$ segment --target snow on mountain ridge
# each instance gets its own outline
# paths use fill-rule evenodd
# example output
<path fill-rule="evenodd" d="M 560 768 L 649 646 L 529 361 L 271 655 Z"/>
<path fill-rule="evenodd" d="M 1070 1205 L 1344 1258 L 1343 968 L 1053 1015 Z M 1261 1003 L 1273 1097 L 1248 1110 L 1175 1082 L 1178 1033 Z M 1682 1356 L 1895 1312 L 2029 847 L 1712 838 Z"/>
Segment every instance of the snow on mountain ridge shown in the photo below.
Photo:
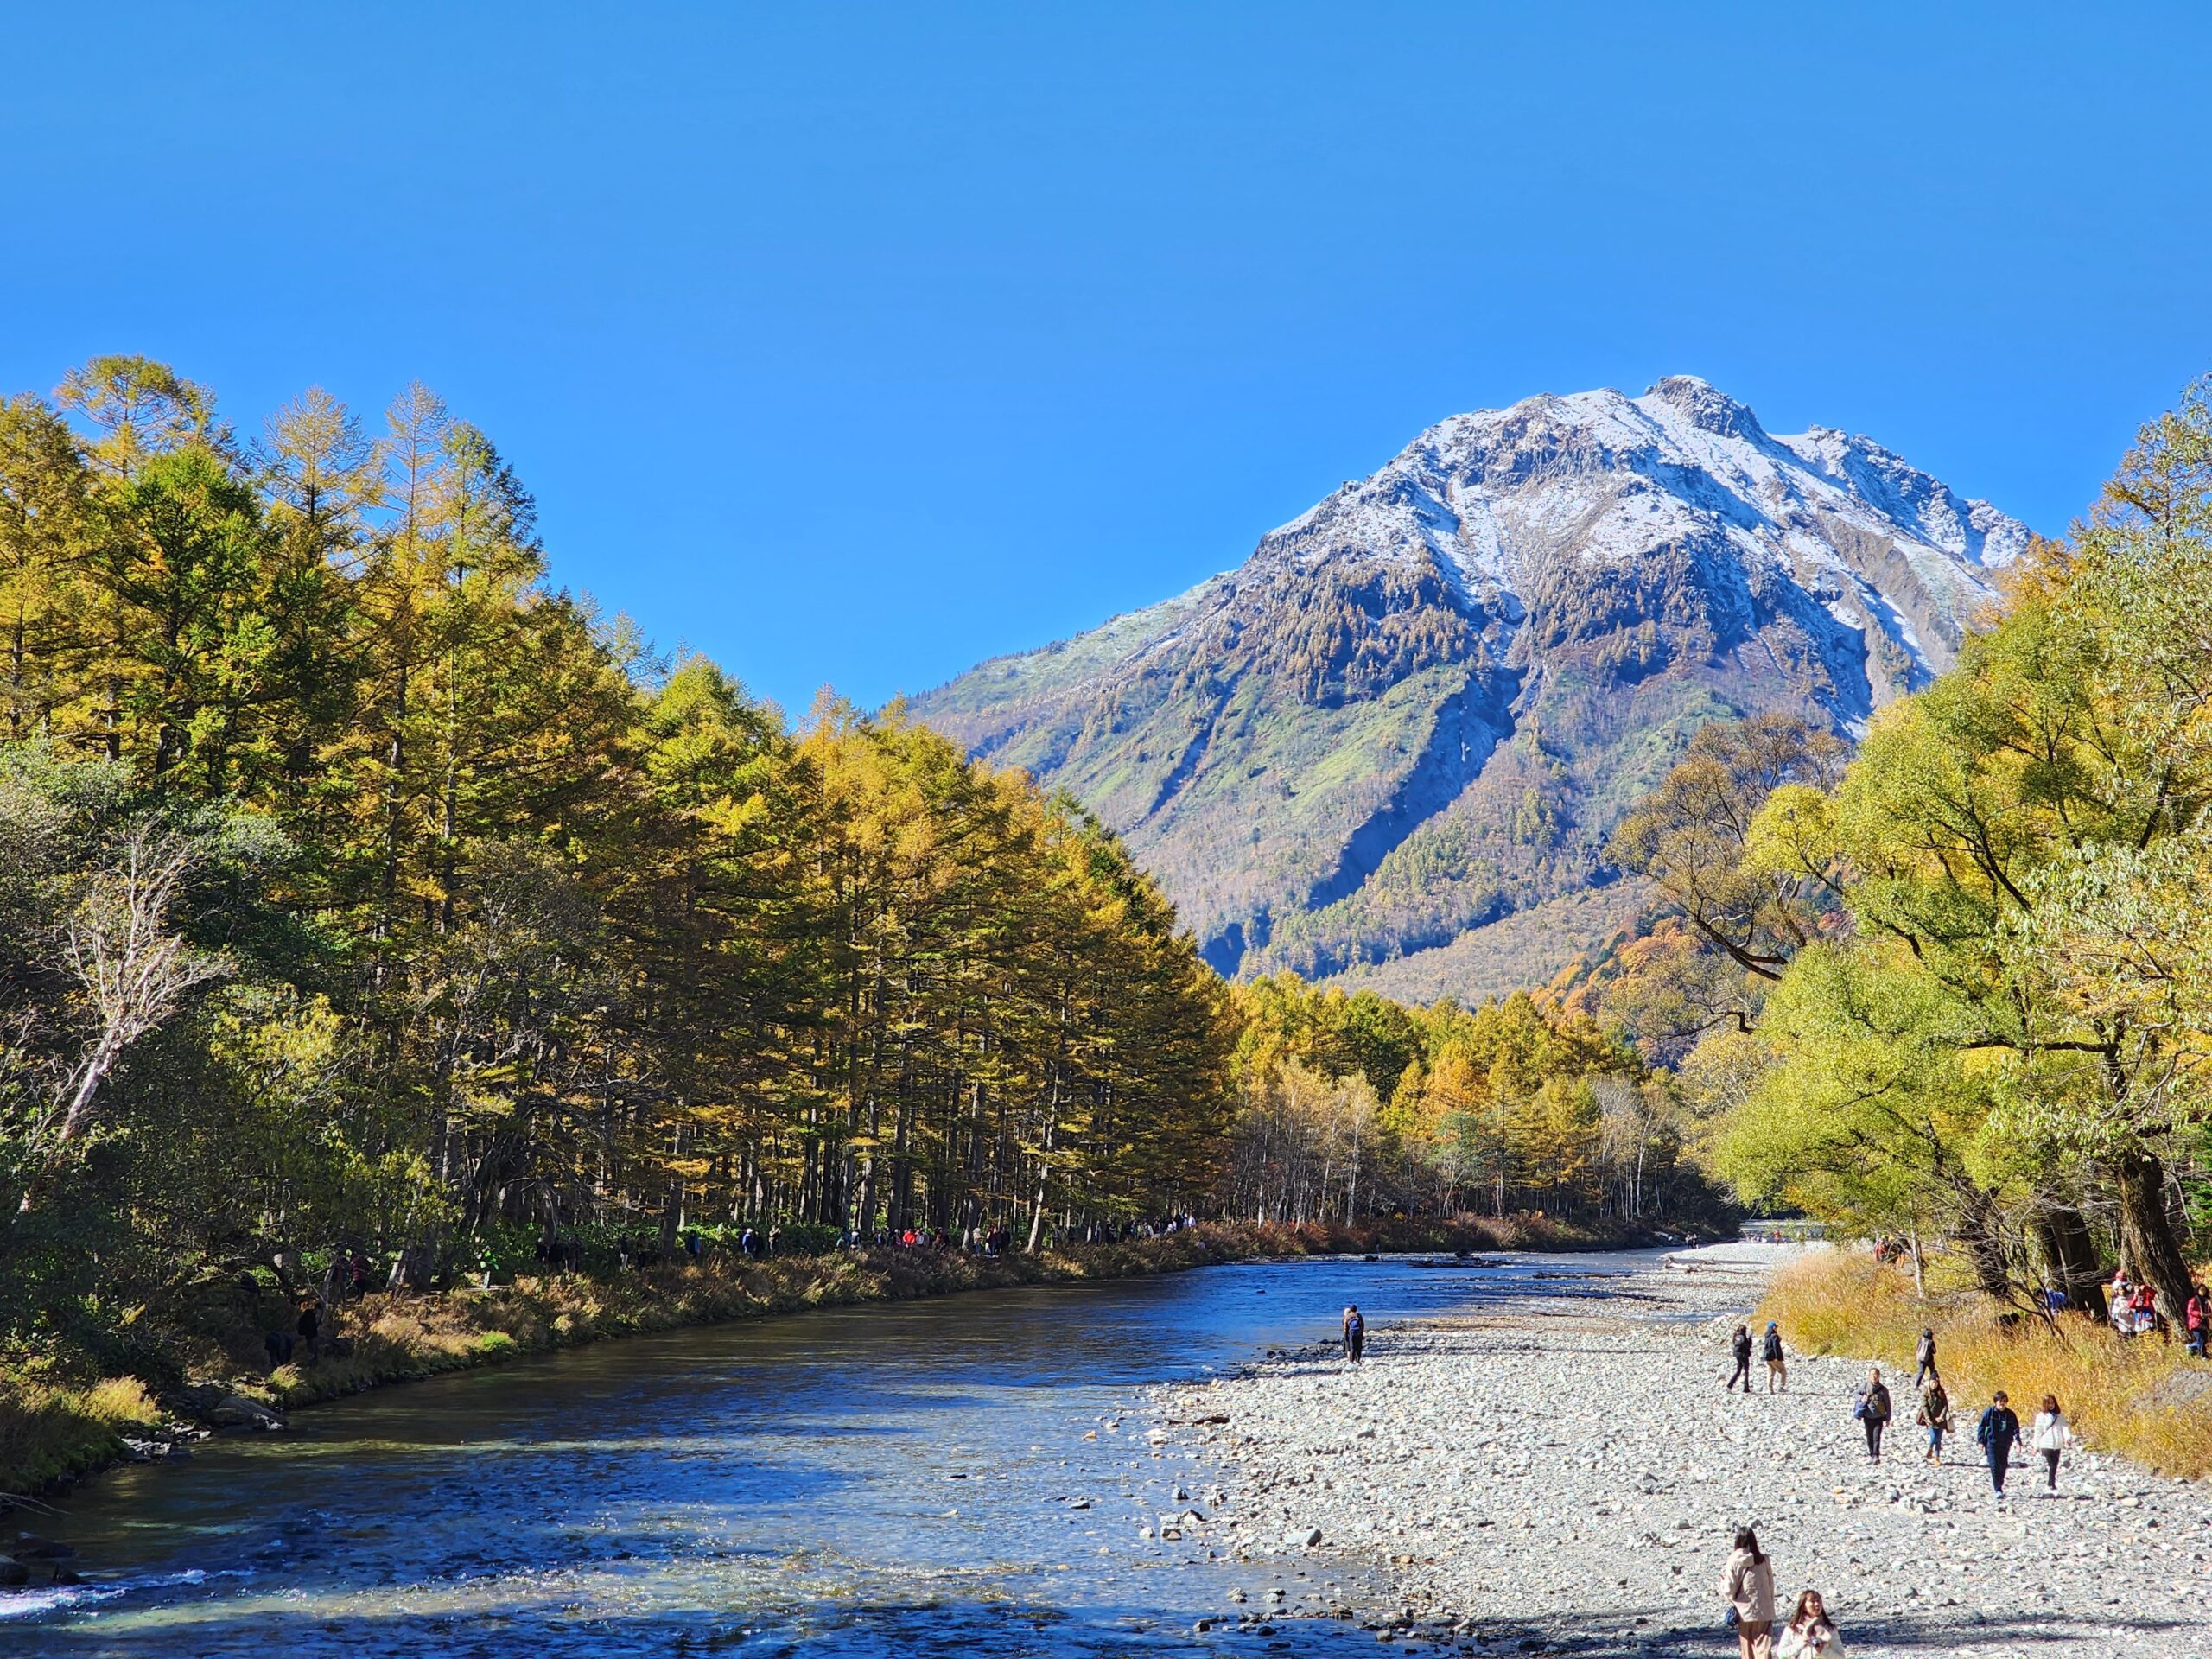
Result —
<path fill-rule="evenodd" d="M 1262 540 L 1251 564 L 1335 559 L 1435 562 L 1473 601 L 1495 613 L 1524 609 L 1532 567 L 1567 553 L 1585 565 L 1629 563 L 1676 544 L 1787 571 L 1851 628 L 1877 627 L 1912 658 L 1916 681 L 1948 665 L 1963 628 L 1996 595 L 1987 575 L 2019 556 L 2028 530 L 1985 501 L 1967 499 L 1871 440 L 1816 426 L 1800 435 L 1769 435 L 1751 410 L 1694 376 L 1665 378 L 1636 399 L 1613 390 L 1534 397 L 1504 409 L 1452 416 L 1430 427 L 1366 480 L 1349 484 Z M 1838 551 L 1839 539 L 1860 543 L 1872 572 Z"/>
<path fill-rule="evenodd" d="M 1461 994 L 1546 978 L 1634 894 L 1614 891 L 1604 850 L 1613 823 L 1706 721 L 1781 711 L 1859 733 L 1878 707 L 1945 670 L 2028 531 L 1987 503 L 1967 500 L 1872 442 L 1822 427 L 1776 436 L 1747 408 L 1699 379 L 1675 376 L 1633 397 L 1612 389 L 1541 397 L 1437 422 L 1376 471 L 1262 537 L 1245 563 L 1185 593 L 1045 649 L 991 661 L 912 702 L 915 713 L 969 748 L 1071 791 L 1128 837 L 1223 971 L 1368 975 L 1406 995 Z M 1520 944 L 1472 945 L 1502 919 L 1555 904 L 1566 923 L 1538 964 Z"/>

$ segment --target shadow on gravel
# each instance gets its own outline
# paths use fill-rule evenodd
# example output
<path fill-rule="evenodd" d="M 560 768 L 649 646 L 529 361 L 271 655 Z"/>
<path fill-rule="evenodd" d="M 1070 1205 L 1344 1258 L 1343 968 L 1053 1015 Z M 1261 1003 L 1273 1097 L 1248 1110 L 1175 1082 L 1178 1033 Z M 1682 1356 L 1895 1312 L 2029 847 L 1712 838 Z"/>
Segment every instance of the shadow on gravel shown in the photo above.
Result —
<path fill-rule="evenodd" d="M 2202 1628 L 2172 1620 L 2137 1618 L 2097 1624 L 2061 1614 L 1976 1615 L 1871 1618 L 1847 1620 L 1843 1631 L 1852 1653 L 1964 1656 L 2042 1650 L 2069 1656 L 2118 1652 L 2120 1643 Z M 1633 1616 L 1614 1612 L 1585 1621 L 1569 1618 L 1529 1622 L 1480 1620 L 1471 1636 L 1402 1643 L 1408 1652 L 1503 1656 L 1572 1656 L 1573 1659 L 1709 1659 L 1736 1652 L 1735 1637 L 1715 1619 L 1710 1625 L 1630 1624 Z"/>

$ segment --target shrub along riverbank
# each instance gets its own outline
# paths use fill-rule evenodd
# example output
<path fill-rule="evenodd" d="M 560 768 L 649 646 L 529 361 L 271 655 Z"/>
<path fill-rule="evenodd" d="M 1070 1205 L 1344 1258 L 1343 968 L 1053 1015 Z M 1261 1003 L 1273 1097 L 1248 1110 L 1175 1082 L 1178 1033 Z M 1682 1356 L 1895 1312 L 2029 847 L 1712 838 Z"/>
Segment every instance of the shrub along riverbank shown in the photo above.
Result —
<path fill-rule="evenodd" d="M 153 1387 L 139 1376 L 96 1376 L 59 1358 L 0 1378 L 0 1505 L 79 1477 L 125 1454 L 125 1439 L 146 1440 L 204 1420 L 225 1401 L 283 1410 L 377 1387 L 601 1340 L 728 1320 L 976 1290 L 1145 1275 L 1235 1261 L 1338 1253 L 1624 1249 L 1651 1238 L 1649 1231 L 1609 1225 L 1579 1226 L 1535 1218 L 1379 1221 L 1368 1226 L 1210 1224 L 1161 1236 L 987 1258 L 954 1251 L 885 1249 L 748 1262 L 734 1256 L 600 1276 L 575 1274 L 518 1276 L 512 1284 L 424 1294 L 371 1294 L 337 1311 L 334 1332 L 344 1352 L 267 1371 L 256 1363 L 264 1322 L 232 1283 L 210 1282 L 179 1321 L 181 1336 L 162 1367 L 174 1385 Z"/>
<path fill-rule="evenodd" d="M 1910 1387 L 1915 1349 L 1923 1328 L 1936 1331 L 1939 1368 L 1951 1400 L 1957 1429 L 1969 1433 L 1995 1389 L 2004 1389 L 2025 1422 L 2045 1392 L 2056 1395 L 2078 1436 L 2093 1449 L 2124 1455 L 2162 1474 L 2196 1478 L 2212 1476 L 2212 1366 L 2189 1357 L 2179 1337 L 2123 1338 L 2100 1322 L 2080 1315 L 2063 1316 L 2055 1325 L 2005 1307 L 1971 1287 L 1941 1288 L 1944 1258 L 1931 1261 L 1929 1293 L 1920 1298 L 1907 1267 L 1878 1263 L 1866 1253 L 1822 1249 L 1777 1273 L 1757 1317 L 1776 1319 L 1792 1350 L 1861 1357 L 1884 1367 L 1903 1428 L 1910 1428 L 1918 1399 Z"/>

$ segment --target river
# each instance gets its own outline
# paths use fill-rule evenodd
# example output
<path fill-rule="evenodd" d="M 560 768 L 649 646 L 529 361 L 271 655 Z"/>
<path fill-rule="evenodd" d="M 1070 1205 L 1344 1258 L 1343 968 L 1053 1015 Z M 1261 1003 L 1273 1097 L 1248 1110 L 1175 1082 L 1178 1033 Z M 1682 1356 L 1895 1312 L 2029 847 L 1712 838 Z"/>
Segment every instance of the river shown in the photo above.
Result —
<path fill-rule="evenodd" d="M 1230 1592 L 1262 1577 L 1196 1540 L 1143 1540 L 1139 1529 L 1220 1477 L 1146 1442 L 1145 1392 L 1333 1335 L 1343 1305 L 1357 1300 L 1371 1319 L 1370 1364 L 1388 1365 L 1392 1321 L 1535 1297 L 1598 1296 L 1648 1255 L 1494 1257 L 1497 1266 L 1331 1258 L 834 1310 L 613 1342 L 387 1390 L 300 1413 L 285 1433 L 205 1441 L 188 1463 L 117 1469 L 86 1484 L 39 1527 L 74 1544 L 87 1582 L 76 1591 L 0 1593 L 0 1650 L 55 1656 L 448 1656 L 808 1655 L 1116 1656 L 1193 1651 L 1282 1654 L 1341 1649 L 1344 1626 L 1287 1618 L 1267 1631 L 1192 1629 L 1234 1610 Z M 1311 1573 L 1363 1599 L 1317 1557 Z"/>

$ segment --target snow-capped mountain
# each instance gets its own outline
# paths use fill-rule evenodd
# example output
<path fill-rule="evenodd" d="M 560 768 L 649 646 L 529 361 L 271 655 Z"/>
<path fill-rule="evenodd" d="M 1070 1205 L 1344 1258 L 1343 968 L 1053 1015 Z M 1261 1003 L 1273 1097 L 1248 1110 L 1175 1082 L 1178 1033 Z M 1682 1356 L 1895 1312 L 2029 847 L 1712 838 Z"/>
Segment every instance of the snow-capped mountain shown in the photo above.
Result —
<path fill-rule="evenodd" d="M 1706 719 L 1786 707 L 1854 733 L 1876 707 L 1942 671 L 2029 532 L 1986 502 L 1967 500 L 1872 442 L 1827 429 L 1770 435 L 1750 410 L 1694 378 L 1675 377 L 1632 398 L 1612 390 L 1548 397 L 1440 422 L 1387 464 L 1263 537 L 1242 568 L 1070 641 L 984 664 L 910 707 L 973 749 L 1070 789 L 1128 837 L 1225 970 L 1342 974 L 1407 995 L 1479 993 L 1556 968 L 1608 928 L 1624 901 L 1598 856 L 1611 826 Z"/>

